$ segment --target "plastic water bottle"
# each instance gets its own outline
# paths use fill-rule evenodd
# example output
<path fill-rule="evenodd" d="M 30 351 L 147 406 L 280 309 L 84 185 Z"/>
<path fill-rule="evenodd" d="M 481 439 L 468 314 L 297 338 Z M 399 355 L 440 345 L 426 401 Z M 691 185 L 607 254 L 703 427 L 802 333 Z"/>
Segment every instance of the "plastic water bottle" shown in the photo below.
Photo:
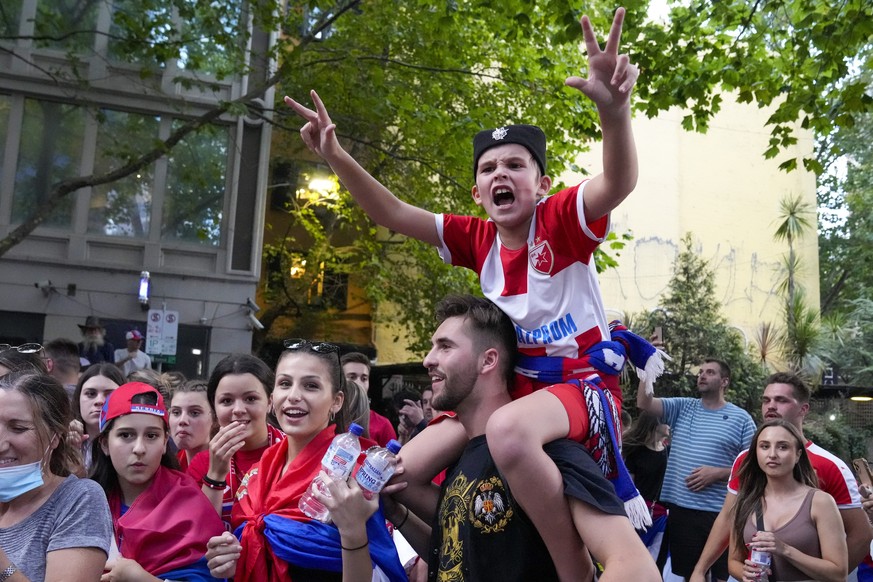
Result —
<path fill-rule="evenodd" d="M 771 566 L 772 557 L 770 553 L 752 548 L 751 551 L 750 560 L 757 565 L 759 565 L 762 569 L 760 577 L 758 579 L 759 582 L 768 582 L 767 568 Z"/>
<path fill-rule="evenodd" d="M 334 437 L 321 462 L 323 471 L 335 479 L 346 479 L 351 475 L 361 451 L 359 437 L 364 430 L 360 425 L 352 423 L 347 433 L 343 433 Z M 298 505 L 301 510 L 309 517 L 326 523 L 330 521 L 329 510 L 313 495 L 316 490 L 327 496 L 330 496 L 327 484 L 317 475 L 301 498 Z"/>
<path fill-rule="evenodd" d="M 375 447 L 368 452 L 364 462 L 356 475 L 356 480 L 360 486 L 364 497 L 371 499 L 378 494 L 396 470 L 396 456 L 401 448 L 401 444 L 393 439 L 388 442 L 386 447 Z"/>

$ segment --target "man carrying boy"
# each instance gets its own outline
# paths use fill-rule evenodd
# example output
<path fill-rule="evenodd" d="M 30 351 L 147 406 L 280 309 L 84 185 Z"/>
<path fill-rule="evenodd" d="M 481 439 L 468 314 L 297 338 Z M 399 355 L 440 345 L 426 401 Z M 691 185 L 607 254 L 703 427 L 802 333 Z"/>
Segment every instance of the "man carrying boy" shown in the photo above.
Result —
<path fill-rule="evenodd" d="M 432 486 L 428 511 L 417 515 L 391 505 L 394 514 L 388 516 L 421 555 L 428 558 L 429 580 L 528 581 L 551 581 L 559 578 L 541 537 L 515 502 L 514 492 L 492 460 L 484 432 L 491 416 L 511 401 L 508 387 L 512 380 L 516 346 L 514 326 L 507 316 L 490 301 L 468 295 L 448 296 L 437 306 L 438 327 L 432 337 L 432 348 L 423 361 L 434 386 L 433 402 L 439 407 L 456 411 L 456 418 L 441 417 L 423 431 L 423 435 L 445 423 L 463 426 L 470 440 L 459 459 L 449 468 L 436 500 Z M 660 582 L 660 575 L 650 555 L 624 515 L 622 504 L 583 445 L 561 438 L 544 446 L 559 467 L 567 486 L 566 498 L 576 519 L 586 524 L 582 534 L 588 548 L 604 569 L 601 581 Z M 587 574 L 576 579 L 589 581 L 593 575 L 593 566 L 586 556 Z"/>
<path fill-rule="evenodd" d="M 622 399 L 617 376 L 624 362 L 623 346 L 611 340 L 598 286 L 593 254 L 609 232 L 609 214 L 635 187 L 639 170 L 631 127 L 630 94 L 639 70 L 617 51 L 625 10 L 616 11 L 605 49 L 601 50 L 588 17 L 581 20 L 588 56 L 588 78 L 570 77 L 565 82 L 590 98 L 598 108 L 603 136 L 603 172 L 580 185 L 548 197 L 552 181 L 546 174 L 545 134 L 534 126 L 510 125 L 479 133 L 474 140 L 474 201 L 484 209 L 490 220 L 433 213 L 401 201 L 367 172 L 340 146 L 327 110 L 313 90 L 314 112 L 286 96 L 285 100 L 306 122 L 300 133 L 308 148 L 325 159 L 365 212 L 380 225 L 438 247 L 445 261 L 477 271 L 484 294 L 512 318 L 523 359 L 516 371 L 526 377 L 516 384 L 512 401 L 491 416 L 486 433 L 494 460 L 547 544 L 562 579 L 576 579 L 583 549 L 567 509 L 560 472 L 541 446 L 563 436 L 585 443 L 617 485 L 617 492 L 626 502 L 636 494 L 617 453 L 617 416 Z M 401 454 L 410 483 L 455 461 L 467 444 L 467 435 L 453 423 L 440 423 L 429 437 L 409 442 Z"/>

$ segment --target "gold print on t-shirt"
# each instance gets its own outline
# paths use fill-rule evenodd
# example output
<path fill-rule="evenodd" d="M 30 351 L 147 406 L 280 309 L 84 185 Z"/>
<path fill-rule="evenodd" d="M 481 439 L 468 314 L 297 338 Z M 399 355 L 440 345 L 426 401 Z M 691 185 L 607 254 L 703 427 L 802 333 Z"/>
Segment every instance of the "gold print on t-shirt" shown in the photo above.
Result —
<path fill-rule="evenodd" d="M 437 579 L 440 582 L 461 582 L 465 578 L 462 570 L 464 549 L 461 534 L 468 518 L 471 526 L 477 529 L 479 534 L 488 534 L 502 532 L 514 516 L 514 511 L 509 504 L 509 498 L 502 480 L 495 475 L 484 480 L 473 483 L 460 471 L 447 487 L 439 511 L 440 524 L 442 528 L 442 541 L 439 551 L 439 563 Z"/>
<path fill-rule="evenodd" d="M 459 582 L 464 580 L 462 568 L 463 548 L 463 543 L 460 537 L 461 526 L 466 518 L 467 512 L 467 505 L 466 500 L 472 487 L 464 473 L 460 472 L 446 488 L 444 497 L 439 510 L 440 525 L 442 529 L 442 541 L 439 550 L 439 565 L 437 578 L 439 582 Z"/>

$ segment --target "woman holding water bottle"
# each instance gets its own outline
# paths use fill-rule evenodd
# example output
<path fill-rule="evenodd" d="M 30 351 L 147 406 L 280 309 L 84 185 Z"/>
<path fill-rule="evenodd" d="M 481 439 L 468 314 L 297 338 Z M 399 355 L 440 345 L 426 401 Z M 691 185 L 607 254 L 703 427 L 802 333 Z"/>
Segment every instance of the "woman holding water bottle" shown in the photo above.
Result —
<path fill-rule="evenodd" d="M 778 582 L 845 581 L 847 574 L 847 550 L 844 531 L 837 506 L 830 495 L 817 489 L 817 479 L 806 452 L 804 440 L 795 426 L 781 419 L 765 422 L 753 437 L 749 453 L 739 467 L 740 486 L 733 516 L 729 558 L 729 568 L 732 576 L 744 582 Z"/>
<path fill-rule="evenodd" d="M 297 579 L 340 580 L 406 580 L 378 504 L 378 497 L 367 500 L 354 479 L 334 480 L 322 472 L 322 461 L 335 436 L 346 431 L 345 383 L 340 364 L 338 346 L 326 343 L 315 343 L 304 340 L 285 340 L 285 350 L 279 358 L 272 398 L 272 408 L 287 439 L 265 451 L 261 460 L 242 480 L 232 518 L 235 537 L 229 533 L 210 539 L 207 556 L 212 574 L 217 577 L 233 577 L 236 582 Z M 299 507 L 300 500 L 320 472 L 330 494 L 316 493 L 317 499 L 330 509 L 331 524 L 309 518 Z M 373 443 L 362 439 L 364 450 Z"/>

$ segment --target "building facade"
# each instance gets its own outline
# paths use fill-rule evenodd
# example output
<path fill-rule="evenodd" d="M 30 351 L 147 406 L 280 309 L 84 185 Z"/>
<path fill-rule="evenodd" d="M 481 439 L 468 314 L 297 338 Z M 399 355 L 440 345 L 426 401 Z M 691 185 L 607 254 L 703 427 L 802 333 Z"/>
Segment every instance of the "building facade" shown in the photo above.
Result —
<path fill-rule="evenodd" d="M 225 354 L 250 350 L 253 322 L 246 300 L 255 297 L 259 275 L 270 139 L 269 106 L 254 114 L 258 104 L 273 104 L 273 89 L 257 90 L 267 78 L 271 64 L 266 57 L 274 36 L 252 28 L 242 2 L 228 2 L 239 9 L 220 23 L 191 22 L 195 31 L 211 25 L 241 32 L 242 75 L 228 73 L 227 52 L 205 35 L 191 35 L 177 55 L 159 61 L 144 47 L 125 40 L 118 27 L 123 18 L 143 18 L 152 23 L 150 34 L 160 36 L 164 30 L 184 31 L 187 21 L 167 7 L 144 16 L 134 0 L 68 3 L 43 0 L 9 0 L 0 16 L 0 60 L 0 240 L 9 236 L 41 207 L 52 211 L 34 231 L 0 258 L 0 340 L 9 343 L 80 337 L 79 327 L 90 314 L 101 318 L 115 347 L 124 347 L 123 333 L 132 327 L 147 332 L 147 307 L 178 313 L 177 353 L 157 358 L 171 368 L 202 376 Z M 65 179 L 103 175 L 124 167 L 181 135 L 177 143 L 132 172 L 106 183 L 91 183 L 57 200 L 50 197 L 54 186 Z M 195 131 L 179 133 L 219 105 L 245 97 L 249 110 L 222 113 Z M 144 271 L 150 279 L 148 305 L 140 299 L 140 282 Z"/>

